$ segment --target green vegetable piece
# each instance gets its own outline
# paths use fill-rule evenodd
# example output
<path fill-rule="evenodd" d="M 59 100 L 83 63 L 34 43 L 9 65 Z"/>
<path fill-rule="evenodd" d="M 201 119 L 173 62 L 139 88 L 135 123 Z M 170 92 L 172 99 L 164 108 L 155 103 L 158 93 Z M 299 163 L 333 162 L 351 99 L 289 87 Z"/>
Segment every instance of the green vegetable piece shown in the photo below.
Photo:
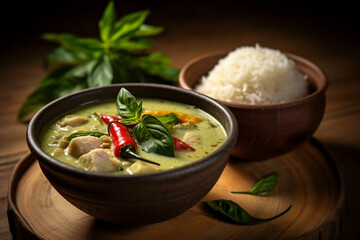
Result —
<path fill-rule="evenodd" d="M 258 195 L 262 196 L 267 194 L 273 190 L 274 190 L 277 184 L 278 179 L 278 175 L 277 173 L 273 173 L 266 176 L 260 180 L 253 186 L 251 190 L 247 191 L 231 191 L 231 193 L 238 194 L 245 194 Z"/>
<path fill-rule="evenodd" d="M 162 124 L 156 117 L 149 115 L 144 115 L 141 120 L 133 129 L 133 133 L 137 143 L 141 146 L 144 151 L 170 157 L 175 157 L 175 147 L 174 142 L 172 136 L 167 127 Z"/>
<path fill-rule="evenodd" d="M 257 218 L 252 216 L 246 211 L 242 208 L 236 203 L 230 200 L 226 200 L 221 199 L 213 201 L 208 201 L 206 202 L 209 207 L 217 213 L 218 213 L 222 216 L 224 216 L 228 219 L 239 224 L 250 225 L 258 224 L 270 221 L 275 219 L 278 218 L 286 213 L 291 209 L 292 205 L 289 206 L 286 210 L 279 214 L 275 216 L 270 218 L 264 219 Z"/>
<path fill-rule="evenodd" d="M 138 104 L 136 99 L 129 91 L 124 88 L 121 88 L 118 94 L 116 102 L 117 110 L 119 114 L 120 117 L 125 118 L 134 119 L 134 123 L 138 122 L 140 118 L 142 110 L 142 101 Z"/>
<path fill-rule="evenodd" d="M 108 135 L 107 134 L 99 132 L 77 132 L 72 134 L 66 138 L 66 141 L 70 141 L 74 138 L 84 136 L 89 136 L 100 137 L 104 135 Z"/>

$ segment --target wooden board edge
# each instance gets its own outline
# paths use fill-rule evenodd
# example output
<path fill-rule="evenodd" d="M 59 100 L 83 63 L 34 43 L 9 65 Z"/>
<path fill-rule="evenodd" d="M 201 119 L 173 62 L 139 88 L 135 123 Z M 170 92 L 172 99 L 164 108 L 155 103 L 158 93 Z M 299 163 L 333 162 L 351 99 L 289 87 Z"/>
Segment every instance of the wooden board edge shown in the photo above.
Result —
<path fill-rule="evenodd" d="M 34 234 L 32 229 L 25 219 L 21 215 L 16 205 L 16 194 L 15 190 L 18 183 L 24 173 L 29 167 L 32 164 L 36 161 L 35 157 L 31 153 L 27 153 L 24 157 L 19 160 L 14 169 L 9 181 L 8 191 L 8 195 L 7 204 L 8 202 L 7 211 L 7 215 L 9 224 L 9 228 L 14 240 L 43 240 Z"/>
<path fill-rule="evenodd" d="M 323 223 L 319 227 L 319 228 L 311 232 L 306 233 L 300 236 L 297 240 L 302 240 L 325 239 L 323 240 L 332 239 L 338 239 L 340 234 L 343 229 L 343 225 L 345 212 L 345 188 L 343 174 L 340 170 L 338 164 L 323 144 L 319 141 L 313 137 L 309 141 L 318 148 L 322 153 L 328 161 L 330 167 L 336 175 L 340 188 L 338 199 L 335 209 L 334 213 Z"/>

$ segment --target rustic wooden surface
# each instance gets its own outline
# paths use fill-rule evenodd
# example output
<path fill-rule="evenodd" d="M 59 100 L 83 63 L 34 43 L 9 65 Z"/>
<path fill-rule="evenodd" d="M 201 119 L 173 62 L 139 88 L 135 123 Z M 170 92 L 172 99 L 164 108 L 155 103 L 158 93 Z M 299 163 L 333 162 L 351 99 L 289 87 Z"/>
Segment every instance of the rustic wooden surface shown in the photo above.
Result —
<path fill-rule="evenodd" d="M 259 43 L 263 46 L 279 49 L 305 57 L 319 65 L 326 73 L 330 82 L 327 92 L 327 105 L 324 118 L 315 136 L 328 150 L 339 165 L 344 177 L 346 197 L 346 206 L 344 224 L 340 239 L 356 239 L 360 238 L 359 220 L 360 210 L 359 206 L 360 198 L 357 185 L 360 181 L 360 85 L 359 72 L 360 42 L 358 26 L 355 22 L 356 7 L 346 1 L 332 5 L 315 6 L 307 3 L 293 5 L 263 6 L 233 4 L 237 1 L 182 1 L 178 3 L 155 2 L 149 3 L 138 1 L 132 5 L 127 5 L 122 2 L 116 3 L 120 14 L 142 9 L 151 9 L 152 11 L 147 23 L 164 26 L 166 30 L 162 35 L 153 38 L 153 50 L 160 50 L 171 57 L 173 66 L 181 67 L 189 60 L 207 52 L 233 49 L 238 46 Z M 11 239 L 6 213 L 8 182 L 15 165 L 28 151 L 25 138 L 26 125 L 18 123 L 16 119 L 17 112 L 24 98 L 32 92 L 46 72 L 42 67 L 42 59 L 53 49 L 53 45 L 44 42 L 39 39 L 40 34 L 46 32 L 70 32 L 84 36 L 97 35 L 97 24 L 106 2 L 64 1 L 52 7 L 53 1 L 39 3 L 30 1 L 22 3 L 17 1 L 3 8 L 5 13 L 1 15 L 1 25 L 2 29 L 0 54 L 0 134 L 2 138 L 0 142 L 0 239 Z"/>
<path fill-rule="evenodd" d="M 325 240 L 337 237 L 343 223 L 344 196 L 343 181 L 336 165 L 332 158 L 317 141 L 311 140 L 298 149 L 288 154 L 265 161 L 240 161 L 231 158 L 215 187 L 196 205 L 184 213 L 172 219 L 159 223 L 142 226 L 124 227 L 97 221 L 92 217 L 76 208 L 69 203 L 52 187 L 43 174 L 36 159 L 30 154 L 25 156 L 17 166 L 11 179 L 9 193 L 9 222 L 12 227 L 12 231 L 17 240 L 21 235 L 24 239 L 33 238 L 50 240 L 67 239 L 88 239 L 90 232 L 92 240 L 101 239 L 155 239 L 221 239 L 250 239 L 290 239 Z M 204 202 L 218 199 L 228 199 L 237 203 L 253 215 L 264 218 L 274 216 L 292 205 L 290 211 L 283 216 L 271 222 L 250 226 L 233 224 L 217 218 L 206 209 Z M 229 192 L 250 189 L 259 178 L 274 172 L 279 175 L 279 183 L 272 193 L 262 197 L 239 194 L 233 194 Z"/>

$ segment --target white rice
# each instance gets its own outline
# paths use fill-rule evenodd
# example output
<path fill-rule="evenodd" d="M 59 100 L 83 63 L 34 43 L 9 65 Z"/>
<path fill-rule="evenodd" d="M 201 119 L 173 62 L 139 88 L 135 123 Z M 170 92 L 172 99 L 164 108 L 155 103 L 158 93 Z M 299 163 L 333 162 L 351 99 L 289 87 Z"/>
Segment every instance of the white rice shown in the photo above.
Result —
<path fill-rule="evenodd" d="M 257 44 L 255 47 L 241 47 L 229 53 L 225 58 L 221 59 L 215 67 L 209 72 L 208 76 L 204 76 L 195 90 L 199 92 L 219 100 L 248 104 L 272 104 L 288 102 L 302 97 L 308 94 L 308 84 L 306 80 L 306 76 L 302 75 L 295 67 L 295 63 L 284 54 L 277 50 L 262 47 Z"/>

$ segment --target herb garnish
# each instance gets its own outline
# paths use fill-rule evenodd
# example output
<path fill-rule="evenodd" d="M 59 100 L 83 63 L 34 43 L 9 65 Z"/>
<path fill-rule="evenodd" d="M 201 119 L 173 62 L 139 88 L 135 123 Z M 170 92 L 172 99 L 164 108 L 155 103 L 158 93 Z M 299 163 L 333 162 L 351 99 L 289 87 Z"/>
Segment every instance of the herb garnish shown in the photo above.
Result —
<path fill-rule="evenodd" d="M 118 94 L 116 101 L 117 110 L 120 117 L 125 118 L 119 122 L 121 122 L 127 125 L 135 124 L 139 122 L 140 120 L 141 115 L 142 111 L 142 103 L 140 100 L 139 104 L 136 99 L 129 91 L 124 88 L 121 88 Z"/>
<path fill-rule="evenodd" d="M 238 194 L 243 194 L 260 195 L 262 196 L 267 194 L 273 190 L 276 187 L 277 183 L 278 177 L 277 173 L 273 173 L 266 176 L 261 179 L 248 191 L 231 191 L 231 193 Z"/>
<path fill-rule="evenodd" d="M 129 91 L 122 87 L 117 97 L 116 103 L 118 112 L 120 117 L 125 118 L 119 121 L 126 125 L 132 125 L 136 124 L 133 129 L 133 135 L 137 142 L 142 148 L 144 151 L 166 156 L 171 157 L 175 157 L 175 148 L 174 141 L 171 134 L 168 129 L 169 124 L 173 123 L 178 119 L 172 115 L 158 119 L 154 116 L 146 114 L 141 117 L 142 109 L 142 103 L 140 100 L 139 104 L 136 99 Z"/>
<path fill-rule="evenodd" d="M 42 36 L 42 39 L 60 44 L 60 46 L 47 56 L 44 63 L 46 67 L 49 62 L 56 62 L 64 64 L 53 71 L 43 78 L 36 90 L 26 98 L 18 114 L 18 119 L 23 122 L 29 114 L 38 110 L 50 101 L 70 93 L 87 88 L 107 85 L 115 83 L 136 82 L 150 82 L 177 85 L 179 70 L 170 66 L 170 58 L 159 52 L 149 53 L 151 42 L 147 37 L 157 35 L 163 31 L 163 27 L 152 26 L 144 24 L 145 19 L 149 15 L 149 11 L 140 11 L 129 14 L 117 19 L 113 1 L 111 1 L 107 6 L 99 23 L 99 31 L 100 39 L 79 37 L 72 34 L 47 33 Z"/>
<path fill-rule="evenodd" d="M 291 209 L 292 205 L 289 206 L 286 210 L 279 214 L 275 216 L 270 218 L 264 219 L 257 218 L 252 216 L 246 211 L 242 208 L 236 203 L 230 200 L 226 200 L 221 199 L 213 201 L 208 201 L 206 202 L 207 204 L 211 209 L 233 221 L 239 224 L 243 224 L 248 225 L 258 224 L 270 221 L 275 219 L 283 215 L 289 211 Z"/>
<path fill-rule="evenodd" d="M 250 225 L 262 223 L 270 221 L 275 219 L 283 215 L 291 209 L 292 205 L 289 206 L 286 210 L 279 214 L 273 217 L 266 219 L 262 219 L 251 216 L 249 213 L 242 208 L 236 203 L 230 200 L 219 199 L 212 201 L 206 201 L 207 205 L 214 211 L 237 223 L 241 224 Z M 261 179 L 253 186 L 251 190 L 247 191 L 231 191 L 231 193 L 244 194 L 248 194 L 262 196 L 267 194 L 273 190 L 277 186 L 278 175 L 277 173 L 273 173 L 266 176 Z"/>

